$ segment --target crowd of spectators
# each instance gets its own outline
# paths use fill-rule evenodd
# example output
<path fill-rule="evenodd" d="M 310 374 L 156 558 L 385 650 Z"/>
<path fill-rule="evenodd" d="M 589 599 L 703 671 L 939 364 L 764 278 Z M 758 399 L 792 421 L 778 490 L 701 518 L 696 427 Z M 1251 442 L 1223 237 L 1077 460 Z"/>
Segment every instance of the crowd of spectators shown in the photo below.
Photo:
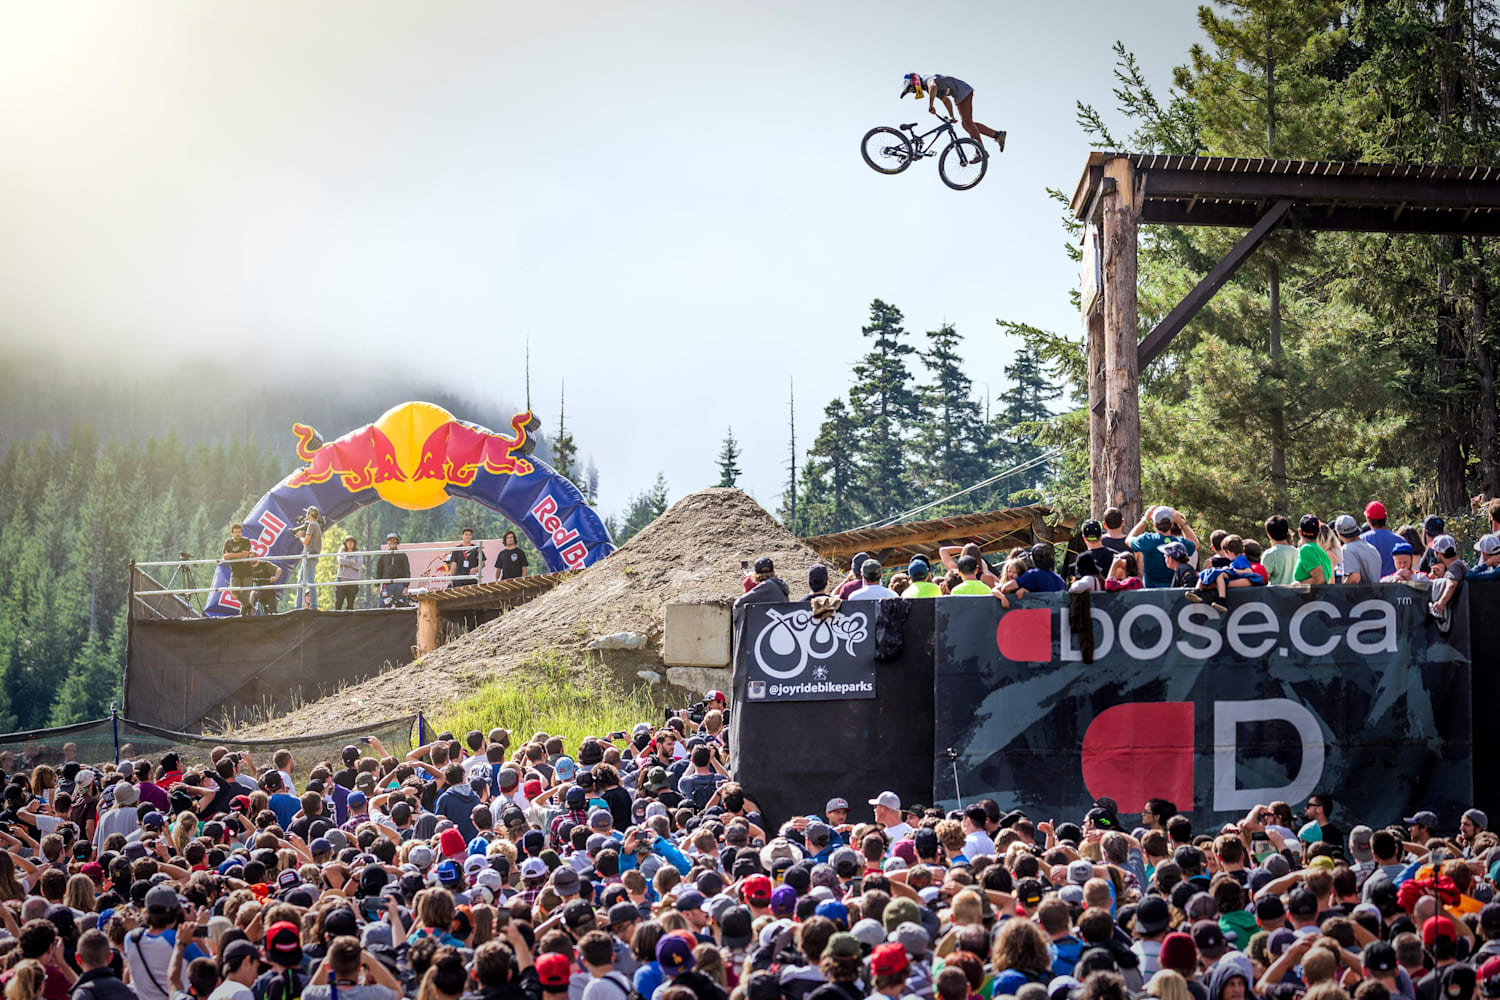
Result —
<path fill-rule="evenodd" d="M 1305 513 L 1294 526 L 1279 514 L 1264 520 L 1265 542 L 1217 529 L 1202 541 L 1182 514 L 1166 506 L 1152 506 L 1128 531 L 1120 509 L 1109 508 L 1100 520 L 1086 519 L 1078 529 L 1084 550 L 1066 554 L 1061 568 L 1054 546 L 1046 542 L 1010 550 L 998 567 L 990 565 L 977 544 L 939 548 L 939 567 L 920 555 L 889 576 L 879 560 L 864 552 L 857 554 L 846 577 L 835 581 L 828 566 L 815 565 L 809 573 L 806 601 L 835 598 L 839 601 L 954 596 L 994 596 L 1007 608 L 1031 594 L 1066 591 L 1080 593 L 1162 588 L 1185 589 L 1184 600 L 1207 603 L 1224 613 L 1229 589 L 1276 585 L 1321 585 L 1402 582 L 1429 590 L 1428 611 L 1443 630 L 1449 627 L 1451 605 L 1464 580 L 1500 579 L 1500 499 L 1485 505 L 1490 530 L 1473 544 L 1474 566 L 1469 565 L 1441 516 L 1428 516 L 1421 524 L 1388 529 L 1385 505 L 1375 500 L 1365 506 L 1363 523 L 1344 513 L 1330 523 Z M 740 603 L 790 601 L 790 588 L 776 576 L 773 561 L 762 557 L 746 577 Z"/>
<path fill-rule="evenodd" d="M 263 763 L 221 746 L 199 763 L 177 756 L 82 767 L 78 761 L 5 776 L 0 822 L 0 977 L 6 1000 L 462 1000 L 1008 1000 L 1248 1000 L 1461 1000 L 1500 995 L 1500 843 L 1480 810 L 1445 819 L 1423 810 L 1395 825 L 1339 827 L 1328 795 L 1312 794 L 1297 819 L 1285 801 L 1256 806 L 1238 821 L 1201 831 L 1169 801 L 1148 799 L 1131 825 L 1113 800 L 1099 799 L 1076 822 L 1003 811 L 990 799 L 951 812 L 903 804 L 896 792 L 851 789 L 814 813 L 771 821 L 727 771 L 726 699 L 710 691 L 699 723 L 685 713 L 570 745 L 543 732 L 517 742 L 505 730 L 449 734 L 398 758 L 370 737 L 307 769 L 285 749 Z"/>

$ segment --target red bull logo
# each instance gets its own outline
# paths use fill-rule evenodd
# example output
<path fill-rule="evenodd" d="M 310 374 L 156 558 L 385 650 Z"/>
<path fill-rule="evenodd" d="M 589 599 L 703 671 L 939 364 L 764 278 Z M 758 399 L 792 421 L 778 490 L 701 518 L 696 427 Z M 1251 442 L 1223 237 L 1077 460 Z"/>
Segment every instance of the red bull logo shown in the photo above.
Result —
<path fill-rule="evenodd" d="M 446 486 L 471 487 L 481 469 L 495 475 L 528 475 L 534 471 L 534 464 L 525 458 L 536 446 L 531 434 L 539 424 L 530 411 L 517 414 L 510 420 L 513 436 L 493 433 L 482 427 L 456 420 L 448 411 L 428 403 L 407 403 L 393 408 L 374 423 L 315 448 L 316 432 L 306 424 L 294 424 L 298 456 L 309 463 L 286 480 L 289 487 L 330 482 L 336 475 L 351 493 L 374 488 L 381 498 L 405 509 L 420 510 L 437 506 L 449 499 Z"/>
<path fill-rule="evenodd" d="M 362 428 L 318 448 L 310 447 L 317 433 L 308 425 L 295 423 L 293 430 L 298 439 L 297 453 L 309 466 L 293 474 L 287 484 L 293 487 L 327 482 L 336 475 L 341 477 L 344 486 L 353 493 L 386 482 L 401 482 L 407 478 L 397 459 L 394 445 L 383 431 L 373 425 Z"/>
<path fill-rule="evenodd" d="M 422 447 L 421 459 L 412 477 L 413 481 L 442 480 L 464 487 L 471 486 L 480 466 L 492 474 L 527 475 L 533 470 L 532 463 L 519 456 L 529 453 L 534 446 L 529 439 L 529 432 L 538 425 L 530 411 L 514 415 L 510 423 L 516 437 L 504 437 L 466 423 L 455 421 L 439 427 L 428 436 Z"/>
<path fill-rule="evenodd" d="M 574 569 L 582 568 L 587 555 L 587 548 L 579 538 L 579 532 L 565 527 L 557 515 L 558 505 L 555 499 L 550 495 L 544 494 L 540 500 L 530 509 L 530 515 L 551 538 L 561 557 L 569 568 Z"/>

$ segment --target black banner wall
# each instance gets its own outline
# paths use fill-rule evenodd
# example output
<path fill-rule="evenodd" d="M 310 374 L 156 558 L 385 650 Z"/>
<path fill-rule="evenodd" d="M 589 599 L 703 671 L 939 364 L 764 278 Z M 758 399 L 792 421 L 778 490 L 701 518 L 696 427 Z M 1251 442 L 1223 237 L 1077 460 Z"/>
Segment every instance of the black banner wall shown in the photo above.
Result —
<path fill-rule="evenodd" d="M 1425 616 L 1425 593 L 1396 584 L 1314 589 L 1264 588 L 1231 593 L 1228 615 L 1185 601 L 1182 590 L 1092 595 L 1093 662 L 1086 664 L 1071 627 L 1068 594 L 1040 595 L 1007 612 L 995 600 L 947 599 L 937 602 L 935 755 L 950 746 L 958 751 L 959 786 L 966 801 L 988 795 L 1004 808 L 1021 807 L 1036 819 L 1077 820 L 1095 796 L 1111 796 L 1128 817 L 1151 795 L 1170 799 L 1201 828 L 1242 817 L 1249 806 L 1282 798 L 1298 812 L 1314 790 L 1333 795 L 1338 824 L 1395 822 L 1421 807 L 1453 819 L 1473 802 L 1466 621 L 1443 637 Z M 954 805 L 952 765 L 938 759 L 931 780 L 944 805 Z"/>
<path fill-rule="evenodd" d="M 285 711 L 296 700 L 309 701 L 338 686 L 376 675 L 387 666 L 409 663 L 415 632 L 415 612 L 410 610 L 378 610 L 330 613 L 305 610 L 276 615 L 171 621 L 135 619 L 130 630 L 124 688 L 125 713 L 140 723 L 192 733 L 207 719 L 217 722 L 222 713 L 243 717 L 249 709 Z"/>
<path fill-rule="evenodd" d="M 829 797 L 846 797 L 852 806 L 851 821 L 873 817 L 866 801 L 885 789 L 895 791 L 906 804 L 932 801 L 933 637 L 936 600 L 911 601 L 900 627 L 899 653 L 885 663 L 873 660 L 880 602 L 846 602 L 847 623 L 832 623 L 826 637 L 804 628 L 805 643 L 794 650 L 785 635 L 775 641 L 780 654 L 771 653 L 772 637 L 766 634 L 759 654 L 779 677 L 768 677 L 760 664 L 753 674 L 747 663 L 764 631 L 809 610 L 806 604 L 747 605 L 735 639 L 735 666 L 731 705 L 732 773 L 774 826 L 796 815 L 820 812 Z M 832 696 L 825 689 L 812 692 L 813 700 L 790 700 L 770 695 L 769 684 L 792 686 L 862 682 L 847 679 L 871 675 L 872 693 L 862 689 Z M 764 699 L 749 697 L 751 678 L 767 686 Z M 846 643 L 862 627 L 869 635 Z M 844 637 L 836 643 L 825 641 L 834 634 Z M 828 679 L 814 680 L 821 667 Z M 854 614 L 867 616 L 864 622 L 853 621 Z"/>

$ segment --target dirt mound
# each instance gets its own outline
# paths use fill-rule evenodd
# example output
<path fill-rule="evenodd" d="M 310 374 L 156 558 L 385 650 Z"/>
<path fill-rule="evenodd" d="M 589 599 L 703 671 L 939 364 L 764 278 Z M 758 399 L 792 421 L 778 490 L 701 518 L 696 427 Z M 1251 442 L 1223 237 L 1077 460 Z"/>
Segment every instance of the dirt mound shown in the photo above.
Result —
<path fill-rule="evenodd" d="M 805 592 L 806 572 L 819 558 L 742 490 L 713 488 L 686 496 L 616 553 L 532 601 L 410 665 L 359 683 L 243 733 L 248 736 L 269 738 L 348 727 L 420 711 L 433 715 L 493 677 L 504 677 L 541 652 L 555 652 L 562 661 L 583 661 L 590 640 L 622 632 L 642 633 L 647 639 L 642 649 L 588 651 L 586 656 L 629 683 L 641 669 L 664 673 L 661 656 L 665 605 L 678 602 L 729 601 L 742 592 L 740 561 L 769 555 L 796 598 Z"/>

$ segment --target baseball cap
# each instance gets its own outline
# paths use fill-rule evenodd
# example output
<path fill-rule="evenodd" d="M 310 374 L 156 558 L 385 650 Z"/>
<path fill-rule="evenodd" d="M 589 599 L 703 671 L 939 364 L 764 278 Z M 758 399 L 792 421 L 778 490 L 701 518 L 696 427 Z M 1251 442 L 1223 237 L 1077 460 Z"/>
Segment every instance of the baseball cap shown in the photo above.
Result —
<path fill-rule="evenodd" d="M 1318 911 L 1318 900 L 1316 894 L 1305 888 L 1299 888 L 1290 893 L 1287 900 L 1286 909 L 1288 913 L 1298 916 L 1314 916 Z"/>
<path fill-rule="evenodd" d="M 753 569 L 755 573 L 775 573 L 774 562 L 770 557 L 762 556 L 755 561 Z"/>
<path fill-rule="evenodd" d="M 870 958 L 870 967 L 873 974 L 882 976 L 899 974 L 909 968 L 910 962 L 906 948 L 898 942 L 885 942 L 875 947 Z"/>
<path fill-rule="evenodd" d="M 915 557 L 908 563 L 907 570 L 908 574 L 915 580 L 925 579 L 929 576 L 930 568 L 926 560 L 920 557 Z"/>
<path fill-rule="evenodd" d="M 1456 940 L 1456 931 L 1451 920 L 1447 917 L 1442 915 L 1435 915 L 1427 919 L 1422 925 L 1421 934 L 1424 946 L 1431 947 L 1439 940 Z"/>
<path fill-rule="evenodd" d="M 1370 520 L 1383 519 L 1387 518 L 1387 512 L 1382 502 L 1376 501 L 1371 501 L 1366 506 L 1364 510 L 1365 517 Z"/>
<path fill-rule="evenodd" d="M 571 975 L 571 964 L 567 956 L 559 953 L 547 953 L 536 957 L 534 965 L 538 979 L 543 986 L 567 988 Z"/>
<path fill-rule="evenodd" d="M 1142 934 L 1152 934 L 1160 931 L 1166 927 L 1170 919 L 1170 909 L 1166 900 L 1159 896 L 1145 896 L 1136 908 L 1134 922 L 1135 929 Z"/>
<path fill-rule="evenodd" d="M 561 756 L 554 765 L 554 774 L 559 781 L 570 781 L 575 777 L 576 771 L 576 764 L 572 758 L 565 756 Z"/>
<path fill-rule="evenodd" d="M 1280 898 L 1273 895 L 1268 895 L 1255 901 L 1255 915 L 1258 922 L 1264 924 L 1283 918 L 1285 914 L 1285 908 Z"/>
<path fill-rule="evenodd" d="M 850 808 L 847 800 L 841 797 L 835 797 L 828 800 L 825 806 L 825 814 L 832 811 L 839 810 L 847 810 Z"/>
<path fill-rule="evenodd" d="M 899 796 L 893 791 L 886 790 L 880 793 L 874 798 L 868 800 L 868 804 L 872 806 L 879 806 L 899 812 L 901 804 Z"/>
<path fill-rule="evenodd" d="M 1152 517 L 1153 524 L 1158 525 L 1170 525 L 1176 520 L 1176 513 L 1172 508 L 1165 506 L 1159 506 L 1154 509 Z"/>
<path fill-rule="evenodd" d="M 791 915 L 796 908 L 797 892 L 791 886 L 781 885 L 770 894 L 769 901 L 769 906 L 775 916 Z"/>
<path fill-rule="evenodd" d="M 1435 515 L 1430 515 L 1423 520 L 1423 532 L 1429 536 L 1440 536 L 1443 532 L 1445 528 L 1445 521 L 1441 516 Z"/>
<path fill-rule="evenodd" d="M 1199 920 L 1192 925 L 1191 932 L 1193 943 L 1203 957 L 1216 958 L 1224 954 L 1228 949 L 1228 944 L 1223 932 L 1218 923 L 1213 920 Z"/>
<path fill-rule="evenodd" d="M 1372 842 L 1373 832 L 1370 827 L 1363 825 L 1357 825 L 1351 829 L 1349 836 L 1350 848 L 1356 862 L 1367 862 L 1373 860 Z"/>
<path fill-rule="evenodd" d="M 520 865 L 520 872 L 523 879 L 537 879 L 546 877 L 549 870 L 545 861 L 538 857 L 532 857 L 527 859 Z"/>
<path fill-rule="evenodd" d="M 740 885 L 741 897 L 748 901 L 769 902 L 773 893 L 773 885 L 769 877 L 761 874 L 757 874 L 745 878 Z"/>
<path fill-rule="evenodd" d="M 1340 537 L 1345 538 L 1357 536 L 1360 532 L 1359 526 L 1353 517 L 1344 513 L 1336 518 L 1333 525 L 1334 530 Z"/>
<path fill-rule="evenodd" d="M 1474 550 L 1484 555 L 1489 555 L 1500 552 L 1500 535 L 1494 534 L 1486 534 L 1477 541 L 1474 546 Z"/>
<path fill-rule="evenodd" d="M 696 889 L 688 889 L 678 894 L 675 904 L 675 910 L 683 913 L 701 909 L 705 901 L 704 895 Z"/>
<path fill-rule="evenodd" d="M 1039 904 L 1044 897 L 1046 890 L 1044 884 L 1037 878 L 1024 878 L 1017 887 L 1016 894 L 1018 900 L 1029 910 Z"/>
<path fill-rule="evenodd" d="M 1188 557 L 1188 553 L 1185 546 L 1181 543 L 1177 542 L 1172 542 L 1165 545 L 1161 546 L 1159 550 L 1164 558 L 1169 558 L 1179 561 L 1186 561 Z"/>
<path fill-rule="evenodd" d="M 277 964 L 285 966 L 299 966 L 302 961 L 302 953 L 299 927 L 289 921 L 281 921 L 272 925 L 267 932 L 264 946 L 267 959 Z"/>
<path fill-rule="evenodd" d="M 745 907 L 734 906 L 722 913 L 718 920 L 720 927 L 722 945 L 729 948 L 741 948 L 749 945 L 753 938 L 753 923 L 751 914 Z"/>
<path fill-rule="evenodd" d="M 1500 996 L 1500 957 L 1493 957 L 1479 966 L 1479 975 L 1481 992 L 1483 996 L 1492 997 Z"/>
<path fill-rule="evenodd" d="M 1451 535 L 1443 534 L 1433 538 L 1430 548 L 1436 553 L 1442 554 L 1451 551 L 1457 552 L 1458 547 L 1456 541 Z"/>
<path fill-rule="evenodd" d="M 1485 931 L 1487 937 L 1500 935 L 1500 902 L 1491 902 L 1484 905 L 1479 912 L 1479 921 L 1481 929 Z"/>
<path fill-rule="evenodd" d="M 1084 538 L 1095 539 L 1101 538 L 1103 534 L 1103 526 L 1098 520 L 1089 519 L 1084 521 L 1080 529 L 1080 533 Z"/>
<path fill-rule="evenodd" d="M 1431 828 L 1436 828 L 1439 824 L 1439 820 L 1436 814 L 1429 810 L 1421 810 L 1411 817 L 1404 817 L 1402 822 L 1409 825 L 1419 825 Z"/>
<path fill-rule="evenodd" d="M 347 807 L 352 811 L 358 811 L 367 806 L 368 801 L 367 797 L 363 792 L 357 791 L 353 791 L 348 794 L 346 801 Z"/>
<path fill-rule="evenodd" d="M 1367 970 L 1381 973 L 1394 972 L 1398 966 L 1397 956 L 1394 948 L 1389 942 L 1381 940 L 1375 940 L 1366 945 L 1362 953 L 1362 963 Z"/>
<path fill-rule="evenodd" d="M 1298 528 L 1299 535 L 1306 537 L 1313 538 L 1317 536 L 1321 523 L 1319 519 L 1314 514 L 1305 514 L 1300 518 Z"/>
<path fill-rule="evenodd" d="M 1120 825 L 1117 816 L 1113 811 L 1100 807 L 1096 807 L 1089 810 L 1085 818 L 1087 822 L 1092 822 L 1094 826 L 1109 829 L 1118 829 Z"/>
<path fill-rule="evenodd" d="M 664 971 L 673 976 L 689 971 L 694 967 L 693 950 L 697 941 L 685 931 L 675 931 L 661 936 L 656 947 L 656 960 Z"/>
<path fill-rule="evenodd" d="M 1068 881 L 1072 884 L 1081 886 L 1094 876 L 1094 865 L 1088 860 L 1077 860 L 1068 864 L 1067 869 Z"/>
<path fill-rule="evenodd" d="M 176 911 L 182 907 L 176 890 L 166 885 L 157 885 L 147 892 L 144 901 L 147 910 Z"/>
<path fill-rule="evenodd" d="M 573 868 L 566 866 L 561 866 L 552 873 L 552 886 L 559 896 L 567 897 L 577 895 L 580 888 L 580 876 Z"/>
<path fill-rule="evenodd" d="M 807 578 L 810 589 L 815 591 L 823 589 L 827 585 L 829 575 L 827 567 L 821 564 L 815 564 L 808 571 Z"/>
<path fill-rule="evenodd" d="M 458 864 L 453 861 L 447 860 L 438 865 L 435 871 L 436 879 L 441 883 L 455 883 L 461 880 L 462 874 Z"/>
<path fill-rule="evenodd" d="M 588 813 L 588 824 L 591 829 L 605 829 L 613 826 L 613 816 L 609 809 L 602 808 L 597 808 Z"/>
<path fill-rule="evenodd" d="M 831 920 L 838 926 L 847 927 L 848 923 L 849 911 L 843 903 L 836 900 L 826 900 L 817 904 L 814 912 L 816 916 L 824 917 Z"/>
<path fill-rule="evenodd" d="M 1392 546 L 1391 555 L 1414 555 L 1415 551 L 1412 545 L 1403 540 L 1397 542 Z"/>

